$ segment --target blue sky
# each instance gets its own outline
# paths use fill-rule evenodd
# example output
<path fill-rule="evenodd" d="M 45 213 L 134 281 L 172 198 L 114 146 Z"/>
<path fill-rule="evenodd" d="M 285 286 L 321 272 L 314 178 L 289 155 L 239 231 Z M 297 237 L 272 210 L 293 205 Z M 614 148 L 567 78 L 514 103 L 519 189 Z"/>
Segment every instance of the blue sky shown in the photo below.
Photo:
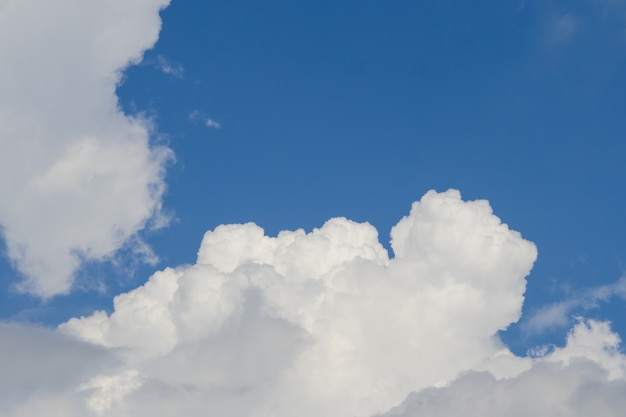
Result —
<path fill-rule="evenodd" d="M 380 243 L 391 253 L 389 231 L 428 190 L 460 189 L 464 201 L 486 199 L 502 222 L 536 245 L 538 256 L 528 277 L 521 319 L 499 334 L 512 353 L 524 357 L 529 349 L 550 343 L 564 350 L 578 316 L 611 322 L 614 334 L 626 335 L 623 276 L 626 264 L 625 214 L 626 94 L 626 3 L 619 1 L 486 1 L 474 4 L 458 1 L 429 2 L 393 1 L 250 1 L 208 2 L 175 0 L 159 13 L 163 23 L 157 39 L 151 31 L 133 52 L 144 56 L 130 65 L 114 64 L 110 73 L 122 74 L 114 84 L 121 112 L 148 125 L 149 155 L 129 178 L 157 169 L 140 190 L 158 190 L 148 200 L 129 203 L 128 216 L 110 219 L 119 235 L 100 239 L 98 234 L 66 245 L 80 263 L 69 278 L 39 249 L 18 226 L 30 220 L 9 213 L 22 201 L 45 207 L 47 200 L 21 200 L 9 186 L 0 189 L 6 202 L 0 209 L 0 222 L 5 232 L 4 255 L 0 265 L 0 320 L 50 328 L 99 310 L 113 313 L 113 297 L 145 284 L 152 274 L 167 267 L 194 264 L 204 233 L 221 225 L 255 222 L 271 237 L 283 230 L 314 230 L 335 216 L 372 224 L 378 231 Z M 21 136 L 2 130 L 5 156 L 21 152 L 9 144 Z M 123 198 L 92 186 L 112 206 L 126 207 Z M 45 287 L 46 274 L 56 277 L 55 286 Z M 98 213 L 81 210 L 98 223 Z M 46 156 L 32 163 L 47 167 Z M 149 211 L 134 210 L 141 202 Z M 155 228 L 160 217 L 170 220 Z M 32 233 L 41 242 L 49 237 Z"/>

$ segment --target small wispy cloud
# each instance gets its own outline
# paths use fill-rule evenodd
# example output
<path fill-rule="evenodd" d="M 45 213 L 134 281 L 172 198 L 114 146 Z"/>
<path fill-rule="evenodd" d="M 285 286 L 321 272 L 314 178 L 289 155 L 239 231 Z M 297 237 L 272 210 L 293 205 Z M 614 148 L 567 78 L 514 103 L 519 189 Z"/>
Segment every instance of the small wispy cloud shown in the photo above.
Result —
<path fill-rule="evenodd" d="M 221 129 L 222 126 L 220 122 L 217 121 L 210 117 L 208 117 L 198 110 L 193 110 L 189 115 L 189 119 L 193 121 L 199 121 L 203 123 L 207 128 L 216 129 Z"/>
<path fill-rule="evenodd" d="M 207 118 L 205 122 L 205 125 L 210 128 L 220 129 L 221 128 L 221 124 L 218 122 L 210 118 Z"/>
<path fill-rule="evenodd" d="M 184 69 L 181 64 L 177 63 L 173 63 L 163 55 L 158 55 L 156 59 L 157 59 L 157 66 L 162 72 L 166 74 L 171 75 L 177 78 L 183 78 L 184 73 Z"/>
<path fill-rule="evenodd" d="M 577 292 L 572 296 L 564 300 L 544 306 L 533 313 L 524 326 L 524 330 L 529 333 L 541 333 L 557 327 L 564 327 L 570 324 L 575 311 L 580 310 L 586 311 L 598 308 L 600 303 L 604 303 L 609 302 L 612 298 L 617 297 L 621 299 L 626 299 L 626 277 L 623 277 L 614 283 L 597 287 L 585 288 Z"/>

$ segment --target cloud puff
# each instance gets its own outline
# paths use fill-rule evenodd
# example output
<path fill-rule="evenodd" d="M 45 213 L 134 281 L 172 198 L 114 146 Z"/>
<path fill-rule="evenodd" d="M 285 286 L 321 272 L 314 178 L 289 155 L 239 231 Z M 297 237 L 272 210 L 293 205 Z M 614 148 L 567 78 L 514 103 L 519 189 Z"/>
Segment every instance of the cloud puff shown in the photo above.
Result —
<path fill-rule="evenodd" d="M 159 216 L 163 191 L 164 166 L 173 154 L 167 147 L 151 145 L 152 128 L 148 120 L 123 114 L 114 92 L 125 67 L 140 60 L 143 52 L 155 43 L 160 29 L 159 12 L 170 0 L 115 0 L 103 2 L 22 0 L 3 2 L 0 17 L 0 153 L 0 222 L 10 258 L 25 278 L 21 289 L 45 297 L 67 292 L 71 287 L 73 275 L 83 260 L 101 259 L 111 255 L 149 222 Z"/>
<path fill-rule="evenodd" d="M 411 417 L 426 416 L 449 417 L 462 415 L 472 417 L 520 416 L 559 417 L 585 417 L 591 415 L 610 417 L 621 416 L 626 405 L 626 381 L 624 377 L 626 359 L 619 351 L 619 337 L 611 332 L 607 323 L 592 321 L 580 321 L 569 334 L 566 346 L 536 360 L 531 368 L 511 378 L 497 379 L 488 372 L 468 372 L 445 387 L 426 389 L 410 394 L 402 404 L 378 417 Z"/>
<path fill-rule="evenodd" d="M 581 361 L 563 368 L 555 364 L 540 364 L 516 378 L 498 380 L 488 373 L 473 372 L 465 375 L 445 388 L 433 388 L 411 395 L 405 403 L 380 417 L 417 417 L 422 416 L 451 417 L 461 415 L 471 417 L 494 417 L 498 416 L 525 417 L 529 416 L 546 417 L 585 417 L 591 415 L 599 415 L 605 417 L 615 417 L 622 416 L 625 405 L 626 382 L 622 380 L 615 382 L 608 381 L 605 373 L 596 365 L 590 362 Z"/>
<path fill-rule="evenodd" d="M 115 298 L 113 313 L 97 312 L 88 317 L 73 319 L 59 327 L 61 331 L 82 340 L 122 352 L 128 371 L 133 375 L 128 392 L 118 401 L 99 390 L 94 404 L 121 404 L 130 415 L 205 415 L 207 408 L 220 415 L 298 416 L 345 415 L 366 416 L 387 410 L 402 401 L 409 392 L 453 380 L 460 372 L 484 368 L 505 376 L 527 368 L 526 360 L 513 357 L 495 335 L 520 317 L 526 278 L 536 257 L 536 247 L 500 222 L 486 201 L 463 201 L 456 190 L 443 193 L 428 192 L 391 231 L 394 257 L 390 259 L 373 226 L 335 217 L 311 232 L 286 231 L 269 238 L 256 224 L 224 225 L 206 233 L 195 265 L 166 269 L 153 275 L 145 285 Z"/>
<path fill-rule="evenodd" d="M 221 124 L 218 122 L 210 118 L 207 118 L 205 122 L 205 125 L 209 128 L 221 129 Z"/>

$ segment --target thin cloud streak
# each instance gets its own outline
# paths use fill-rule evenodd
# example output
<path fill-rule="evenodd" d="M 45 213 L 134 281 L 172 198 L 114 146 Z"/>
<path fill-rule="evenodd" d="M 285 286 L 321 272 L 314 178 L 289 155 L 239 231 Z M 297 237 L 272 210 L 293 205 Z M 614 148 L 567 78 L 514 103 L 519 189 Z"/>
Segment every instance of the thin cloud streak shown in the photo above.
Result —
<path fill-rule="evenodd" d="M 157 64 L 159 69 L 164 73 L 175 77 L 181 79 L 184 77 L 184 69 L 182 65 L 177 63 L 173 63 L 163 55 L 157 55 Z"/>
<path fill-rule="evenodd" d="M 193 110 L 189 115 L 189 120 L 196 122 L 202 122 L 207 128 L 219 130 L 223 126 L 219 122 L 210 117 L 206 116 L 204 113 L 199 110 Z"/>
<path fill-rule="evenodd" d="M 558 327 L 564 327 L 569 326 L 574 318 L 573 315 L 581 311 L 583 312 L 599 308 L 600 304 L 608 302 L 613 298 L 626 299 L 626 277 L 623 277 L 615 283 L 597 287 L 586 288 L 578 291 L 572 296 L 564 300 L 547 305 L 540 308 L 531 314 L 528 320 L 524 322 L 522 329 L 527 333 L 534 334 L 539 334 Z"/>

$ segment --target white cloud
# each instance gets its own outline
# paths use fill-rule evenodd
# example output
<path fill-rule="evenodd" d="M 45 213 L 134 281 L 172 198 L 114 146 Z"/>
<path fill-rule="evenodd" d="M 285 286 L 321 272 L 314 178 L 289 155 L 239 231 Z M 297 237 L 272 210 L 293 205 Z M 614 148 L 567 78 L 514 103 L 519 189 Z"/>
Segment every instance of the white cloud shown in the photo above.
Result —
<path fill-rule="evenodd" d="M 607 380 L 606 375 L 598 366 L 590 362 L 582 361 L 564 367 L 554 364 L 540 364 L 516 378 L 498 380 L 488 373 L 470 372 L 444 388 L 433 388 L 413 394 L 399 407 L 379 417 L 414 417 L 425 416 L 448 417 L 464 416 L 473 417 L 498 417 L 502 416 L 519 417 L 586 417 L 592 415 L 607 417 L 622 417 L 626 401 L 626 382 L 622 380 L 615 382 Z"/>
<path fill-rule="evenodd" d="M 567 339 L 567 345 L 563 348 L 557 348 L 551 353 L 544 358 L 547 360 L 560 362 L 566 365 L 577 359 L 587 359 L 592 361 L 605 370 L 610 380 L 623 379 L 626 374 L 626 358 L 621 354 L 620 350 L 621 338 L 615 333 L 611 331 L 609 323 L 592 320 L 587 320 L 579 319 L 579 321 L 569 333 Z"/>
<path fill-rule="evenodd" d="M 463 202 L 457 191 L 441 193 L 428 192 L 392 230 L 392 246 L 396 256 L 390 259 L 372 225 L 336 218 L 309 233 L 297 229 L 270 238 L 255 224 L 225 225 L 205 233 L 196 264 L 158 271 L 141 287 L 116 297 L 113 313 L 100 312 L 66 322 L 56 332 L 10 327 L 30 334 L 35 351 L 24 350 L 29 341 L 10 343 L 17 338 L 0 325 L 0 337 L 10 342 L 0 354 L 8 364 L 17 351 L 15 363 L 0 375 L 0 388 L 11 385 L 13 392 L 0 402 L 0 417 L 17 417 L 42 414 L 69 417 L 116 416 L 149 417 L 218 415 L 271 417 L 368 416 L 383 414 L 387 417 L 446 416 L 619 416 L 624 410 L 626 358 L 620 351 L 620 339 L 605 322 L 580 320 L 570 333 L 565 347 L 538 347 L 531 357 L 516 357 L 501 343 L 496 333 L 520 317 L 526 277 L 536 257 L 536 247 L 498 220 L 486 201 Z M 46 367 L 42 349 L 67 371 L 57 385 L 52 383 L 59 369 Z M 25 368 L 16 385 L 12 370 Z"/>
<path fill-rule="evenodd" d="M 614 283 L 592 288 L 586 288 L 578 291 L 574 294 L 564 300 L 547 305 L 540 308 L 536 311 L 531 313 L 528 319 L 524 322 L 523 327 L 524 331 L 531 333 L 539 333 L 557 327 L 564 327 L 570 325 L 572 318 L 572 314 L 576 311 L 587 311 L 598 307 L 600 302 L 609 302 L 614 296 L 622 299 L 626 299 L 626 278 L 624 277 Z"/>
<path fill-rule="evenodd" d="M 214 129 L 220 129 L 222 124 L 213 119 L 204 115 L 203 113 L 198 110 L 193 110 L 189 115 L 189 119 L 193 121 L 201 121 L 206 127 Z"/>
<path fill-rule="evenodd" d="M 104 2 L 20 0 L 2 2 L 0 17 L 0 180 L 0 222 L 10 258 L 25 278 L 21 286 L 23 290 L 45 297 L 69 291 L 76 271 L 83 260 L 103 259 L 111 255 L 152 219 L 159 216 L 163 191 L 164 165 L 173 155 L 167 147 L 150 145 L 152 128 L 148 120 L 123 114 L 118 104 L 115 88 L 125 67 L 140 60 L 143 52 L 155 43 L 160 29 L 159 12 L 170 0 L 113 0 Z"/>
<path fill-rule="evenodd" d="M 68 416 L 80 416 L 79 410 L 85 410 L 80 400 L 72 396 L 74 388 L 93 375 L 115 368 L 118 363 L 110 353 L 100 347 L 83 343 L 51 330 L 25 325 L 0 323 L 0 370 L 0 416 L 31 416 L 35 415 L 62 416 L 66 410 Z M 76 409 L 76 413 L 69 412 Z"/>
<path fill-rule="evenodd" d="M 173 63 L 163 55 L 157 55 L 157 64 L 159 69 L 166 74 L 171 75 L 177 78 L 182 78 L 184 74 L 184 69 L 181 64 Z"/>
<path fill-rule="evenodd" d="M 511 378 L 497 379 L 487 372 L 469 372 L 446 386 L 438 388 L 430 388 L 410 394 L 403 403 L 379 417 L 408 417 L 427 416 L 450 417 L 461 415 L 471 417 L 498 417 L 502 416 L 521 417 L 533 416 L 542 417 L 585 417 L 591 415 L 610 417 L 622 416 L 626 405 L 626 381 L 624 377 L 626 358 L 619 351 L 619 337 L 611 332 L 607 323 L 581 321 L 570 333 L 566 346 L 536 360 L 531 368 Z"/>
<path fill-rule="evenodd" d="M 249 415 L 253 411 L 264 416 L 372 415 L 399 403 L 410 391 L 447 382 L 463 371 L 480 368 L 506 374 L 524 369 L 526 365 L 509 353 L 494 334 L 520 317 L 526 277 L 536 256 L 535 246 L 495 218 L 487 201 L 464 202 L 457 191 L 426 194 L 392 230 L 392 244 L 396 257 L 390 260 L 373 227 L 337 217 L 309 234 L 301 230 L 281 232 L 277 237 L 269 237 L 255 224 L 221 226 L 205 235 L 195 265 L 157 272 L 143 287 L 117 297 L 112 315 L 100 311 L 89 317 L 73 319 L 60 327 L 62 331 L 87 341 L 110 348 L 122 349 L 129 370 L 138 370 L 144 384 L 123 400 L 129 415 L 202 415 L 209 406 L 218 415 Z"/>
<path fill-rule="evenodd" d="M 210 128 L 220 129 L 221 128 L 221 124 L 214 120 L 210 118 L 207 118 L 205 121 L 205 125 Z"/>
<path fill-rule="evenodd" d="M 124 398 L 139 388 L 142 384 L 137 371 L 129 370 L 117 375 L 110 376 L 108 375 L 99 375 L 80 385 L 77 390 L 79 392 L 86 392 L 90 393 L 87 402 L 88 408 L 101 415 L 112 411 L 119 412 L 116 406 L 123 402 Z"/>

